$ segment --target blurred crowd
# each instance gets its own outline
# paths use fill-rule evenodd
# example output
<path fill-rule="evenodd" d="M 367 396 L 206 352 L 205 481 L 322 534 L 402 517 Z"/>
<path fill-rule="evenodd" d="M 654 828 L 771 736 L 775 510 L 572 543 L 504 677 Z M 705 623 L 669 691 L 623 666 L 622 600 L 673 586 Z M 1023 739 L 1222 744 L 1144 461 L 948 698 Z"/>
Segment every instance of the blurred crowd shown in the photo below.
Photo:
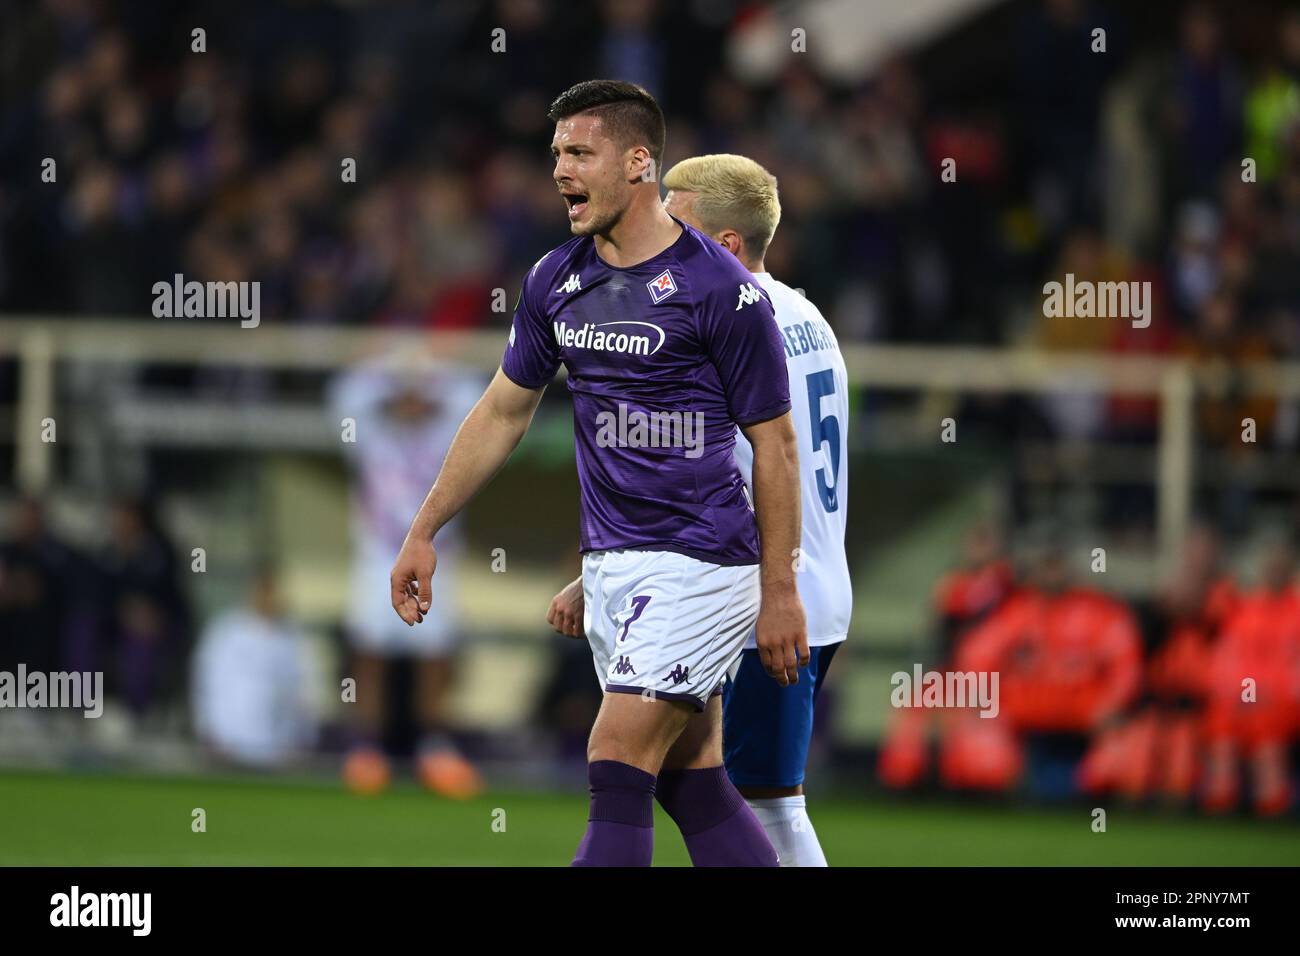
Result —
<path fill-rule="evenodd" d="M 102 546 L 82 547 L 52 529 L 43 504 L 31 497 L 18 502 L 6 534 L 0 538 L 0 669 L 12 673 L 21 662 L 31 671 L 105 672 L 107 693 L 121 701 L 129 712 L 141 717 L 183 692 L 184 670 L 192 642 L 193 619 L 189 598 L 180 582 L 181 560 L 146 502 L 126 497 L 114 502 L 107 512 Z"/>
<path fill-rule="evenodd" d="M 676 0 L 507 0 L 460 4 L 383 0 L 347 4 L 280 0 L 251 4 L 47 0 L 7 6 L 0 48 L 0 311 L 147 315 L 153 283 L 181 271 L 188 279 L 260 280 L 263 317 L 285 322 L 465 327 L 505 321 L 489 309 L 492 288 L 514 289 L 535 258 L 567 235 L 550 176 L 546 103 L 575 80 L 605 74 L 640 81 L 661 99 L 669 119 L 668 162 L 699 152 L 741 151 L 778 175 L 784 216 L 768 265 L 821 304 L 842 340 L 1005 342 L 1030 338 L 1049 348 L 1184 351 L 1225 360 L 1300 351 L 1300 12 L 1263 5 L 1167 4 L 1156 32 L 1130 9 L 1091 0 L 1020 0 L 950 34 L 932 48 L 889 57 L 859 83 L 826 78 L 812 56 L 789 55 L 771 80 L 743 80 L 729 64 L 729 47 L 766 10 L 762 4 Z M 1153 326 L 1041 319 L 1041 283 L 1070 270 L 1081 278 L 1151 280 L 1157 300 Z M 1145 409 L 1119 406 L 1102 419 L 1115 429 L 1143 426 Z M 1219 435 L 1231 417 L 1207 409 L 1204 426 Z M 56 181 L 41 181 L 44 158 L 56 160 Z M 940 180 L 945 159 L 955 160 L 956 182 Z M 506 51 L 492 51 L 493 29 L 505 30 Z M 192 28 L 204 28 L 204 52 L 193 52 Z M 1096 27 L 1107 30 L 1106 52 L 1094 52 Z M 344 181 L 343 160 L 355 160 L 355 182 Z"/>
<path fill-rule="evenodd" d="M 1002 535 L 991 525 L 978 525 L 967 534 L 962 565 L 937 584 L 934 607 L 942 636 L 928 665 L 939 671 L 999 673 L 999 701 L 995 717 L 952 706 L 936 711 L 899 709 L 881 749 L 878 770 L 882 782 L 897 789 L 936 784 L 963 792 L 1025 792 L 1044 799 L 1117 795 L 1132 801 L 1224 812 L 1243 806 L 1262 816 L 1282 815 L 1296 804 L 1295 757 L 1300 745 L 1300 591 L 1293 543 L 1281 534 L 1270 540 L 1254 573 L 1246 577 L 1225 566 L 1218 537 L 1207 525 L 1198 526 L 1183 549 L 1181 566 L 1151 602 L 1127 602 L 1082 579 L 1058 539 L 1039 541 L 1019 571 L 1008 557 Z"/>

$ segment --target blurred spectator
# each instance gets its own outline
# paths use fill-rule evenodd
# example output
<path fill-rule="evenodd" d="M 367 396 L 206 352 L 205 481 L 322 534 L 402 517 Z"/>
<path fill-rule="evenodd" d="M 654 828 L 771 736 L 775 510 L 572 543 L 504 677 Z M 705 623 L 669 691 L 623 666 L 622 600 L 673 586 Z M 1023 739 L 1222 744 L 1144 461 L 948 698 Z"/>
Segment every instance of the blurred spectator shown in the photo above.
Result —
<path fill-rule="evenodd" d="M 267 768 L 282 766 L 301 756 L 315 742 L 316 728 L 312 705 L 314 685 L 305 635 L 285 611 L 275 572 L 266 566 L 255 573 L 246 604 L 223 611 L 207 624 L 198 642 L 193 660 L 191 703 L 195 730 L 199 740 L 221 759 L 245 766 Z"/>
<path fill-rule="evenodd" d="M 1014 569 L 1006 553 L 1004 532 L 993 521 L 983 521 L 971 527 L 963 537 L 962 566 L 944 577 L 935 588 L 935 603 L 940 619 L 942 647 L 940 658 L 946 662 L 951 661 L 960 642 L 967 633 L 1000 607 L 1016 588 Z"/>
<path fill-rule="evenodd" d="M 1259 181 L 1268 182 L 1274 179 L 1283 168 L 1288 133 L 1300 118 L 1300 13 L 1292 9 L 1284 14 L 1279 25 L 1280 50 L 1276 59 L 1261 71 L 1246 93 L 1244 107 L 1247 134 L 1246 155 L 1254 160 Z"/>
<path fill-rule="evenodd" d="M 878 765 L 880 778 L 888 787 L 905 788 L 917 785 L 931 769 L 931 736 L 936 730 L 940 745 L 939 778 L 946 787 L 976 790 L 1004 790 L 1019 774 L 1020 756 L 1004 727 L 995 726 L 992 719 L 947 710 L 932 714 L 924 709 L 904 709 L 894 713 L 881 746 Z M 963 537 L 962 566 L 940 579 L 934 590 L 935 613 L 938 619 L 939 650 L 933 667 L 942 672 L 956 669 L 955 660 L 965 636 L 996 612 L 1016 590 L 1015 571 L 1006 555 L 1004 533 L 993 521 L 982 521 L 972 526 Z"/>
<path fill-rule="evenodd" d="M 1000 672 L 1001 714 L 987 723 L 1006 723 L 1026 740 L 1031 789 L 1039 795 L 1060 797 L 1075 792 L 1075 771 L 1092 738 L 1117 719 L 1138 693 L 1141 680 L 1142 647 L 1135 619 L 1125 603 L 1073 582 L 1064 553 L 1050 544 L 1036 557 L 1028 584 L 962 643 L 956 666 L 958 670 Z"/>
<path fill-rule="evenodd" d="M 1194 196 L 1210 197 L 1217 188 L 1219 174 L 1225 163 L 1239 161 L 1243 83 L 1234 59 L 1225 49 L 1220 18 L 1208 3 L 1196 2 L 1184 9 L 1180 29 L 1180 44 L 1174 67 L 1173 96 L 1166 117 L 1170 130 L 1167 166 L 1173 200 Z"/>
<path fill-rule="evenodd" d="M 25 663 L 30 670 L 47 672 L 72 667 L 93 671 L 93 662 L 69 659 L 70 644 L 89 627 L 94 585 L 86 561 L 49 528 L 42 502 L 26 497 L 17 503 L 9 536 L 0 542 L 0 670 L 13 671 L 18 663 Z"/>
<path fill-rule="evenodd" d="M 113 661 L 116 688 L 130 711 L 136 717 L 146 716 L 160 703 L 171 700 L 181 687 L 184 658 L 189 649 L 191 615 L 178 581 L 179 566 L 174 548 L 145 503 L 135 498 L 120 498 L 110 510 L 108 545 L 99 559 L 104 579 L 104 604 L 107 616 L 104 626 L 105 645 Z"/>
<path fill-rule="evenodd" d="M 1241 798 L 1243 769 L 1249 772 L 1249 790 L 1256 813 L 1273 816 L 1287 811 L 1295 796 L 1291 782 L 1288 749 L 1297 732 L 1300 703 L 1300 598 L 1294 582 L 1295 558 L 1290 541 L 1275 539 L 1265 554 L 1258 585 L 1242 595 L 1224 621 L 1221 632 L 1208 662 L 1206 733 L 1208 750 L 1202 803 L 1208 810 L 1221 811 L 1234 807 Z"/>
<path fill-rule="evenodd" d="M 1185 805 L 1194 797 L 1203 770 L 1204 748 L 1202 729 L 1208 676 L 1215 638 L 1237 603 L 1236 583 L 1222 571 L 1218 537 L 1208 525 L 1196 526 L 1182 548 L 1182 563 L 1160 592 L 1157 605 L 1158 642 L 1147 660 L 1143 706 L 1130 717 L 1114 725 L 1099 737 L 1080 770 L 1081 787 L 1091 793 L 1117 792 L 1133 800 L 1154 797 Z"/>
<path fill-rule="evenodd" d="M 1105 83 L 1120 55 L 1118 31 L 1108 17 L 1088 0 L 1046 0 L 1023 19 L 1017 40 L 1020 74 L 1020 95 L 1027 121 L 1027 141 L 1034 157 L 1034 191 L 1039 214 L 1053 233 L 1063 225 L 1095 214 L 1099 200 L 1099 116 Z M 1105 56 L 1094 52 L 1094 29 L 1105 31 Z"/>
<path fill-rule="evenodd" d="M 437 533 L 438 569 L 433 578 L 430 608 L 420 626 L 407 626 L 392 609 L 388 576 L 408 530 L 461 423 L 483 391 L 477 376 L 447 367 L 435 375 L 406 373 L 395 367 L 375 358 L 342 374 L 332 383 L 330 405 L 344 432 L 344 446 L 355 474 L 353 501 L 353 588 L 347 612 L 347 631 L 352 647 L 352 674 L 357 682 L 352 738 L 344 768 L 345 779 L 356 791 L 372 792 L 385 786 L 390 777 L 389 762 L 382 745 L 390 660 L 403 657 L 414 659 L 418 732 L 417 772 L 422 783 L 435 792 L 455 797 L 470 797 L 482 787 L 477 772 L 458 751 L 444 723 L 444 707 L 454 673 L 455 650 L 460 637 L 456 569 L 461 557 L 458 524 L 453 522 Z"/>
<path fill-rule="evenodd" d="M 1221 447 L 1230 454 L 1238 457 L 1250 454 L 1261 443 L 1268 442 L 1271 436 L 1277 402 L 1270 396 L 1247 391 L 1248 373 L 1246 363 L 1271 357 L 1275 351 L 1264 331 L 1244 326 L 1238 301 L 1226 290 L 1220 289 L 1208 297 L 1200 311 L 1196 328 L 1186 339 L 1183 350 L 1189 356 L 1206 363 L 1219 374 L 1196 404 L 1202 440 L 1208 445 Z M 1247 418 L 1254 424 L 1254 440 L 1242 440 Z"/>

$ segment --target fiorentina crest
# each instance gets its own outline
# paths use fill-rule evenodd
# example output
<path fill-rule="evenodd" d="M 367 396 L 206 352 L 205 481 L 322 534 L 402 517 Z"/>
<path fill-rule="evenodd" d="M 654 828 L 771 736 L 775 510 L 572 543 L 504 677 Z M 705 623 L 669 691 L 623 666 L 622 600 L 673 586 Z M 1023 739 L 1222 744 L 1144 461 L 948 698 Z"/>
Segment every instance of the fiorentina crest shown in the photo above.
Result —
<path fill-rule="evenodd" d="M 651 296 L 653 303 L 657 304 L 677 290 L 676 286 L 670 271 L 666 270 L 646 284 Z"/>

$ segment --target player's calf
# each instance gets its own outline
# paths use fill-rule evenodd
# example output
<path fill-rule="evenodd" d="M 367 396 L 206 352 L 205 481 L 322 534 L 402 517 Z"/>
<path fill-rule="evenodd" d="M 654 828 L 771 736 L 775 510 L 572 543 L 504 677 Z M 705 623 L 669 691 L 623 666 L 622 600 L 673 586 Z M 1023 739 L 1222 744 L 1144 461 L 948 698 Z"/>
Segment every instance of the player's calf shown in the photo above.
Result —
<path fill-rule="evenodd" d="M 573 861 L 573 866 L 649 866 L 653 849 L 653 804 L 657 773 L 665 756 L 687 723 L 691 708 L 682 703 L 623 693 L 607 693 L 592 730 L 588 750 L 588 769 L 591 798 L 588 825 Z"/>
<path fill-rule="evenodd" d="M 681 832 L 693 864 L 697 866 L 778 866 L 778 857 L 761 824 L 729 779 L 722 765 L 721 696 L 714 696 L 703 713 L 693 716 L 668 753 L 658 778 L 655 795 Z"/>

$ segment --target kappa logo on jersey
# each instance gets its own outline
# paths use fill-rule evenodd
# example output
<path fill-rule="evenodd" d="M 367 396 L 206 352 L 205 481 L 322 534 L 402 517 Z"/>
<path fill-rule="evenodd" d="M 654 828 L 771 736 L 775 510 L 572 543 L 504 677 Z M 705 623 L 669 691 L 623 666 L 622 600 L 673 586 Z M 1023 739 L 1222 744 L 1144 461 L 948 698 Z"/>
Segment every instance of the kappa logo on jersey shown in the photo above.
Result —
<path fill-rule="evenodd" d="M 562 293 L 569 294 L 581 290 L 580 275 L 575 273 L 570 275 L 564 284 L 555 290 L 556 293 Z"/>
<path fill-rule="evenodd" d="M 758 301 L 764 294 L 751 283 L 744 283 L 739 286 L 739 298 L 736 310 L 740 310 L 743 307 Z"/>
<path fill-rule="evenodd" d="M 679 662 L 672 671 L 664 677 L 665 681 L 671 679 L 675 685 L 680 685 L 684 681 L 689 685 L 689 667 L 683 668 Z"/>
<path fill-rule="evenodd" d="M 628 657 L 620 655 L 619 659 L 613 669 L 614 674 L 618 675 L 622 675 L 630 673 L 634 674 L 636 673 Z"/>
<path fill-rule="evenodd" d="M 670 271 L 666 270 L 646 284 L 653 302 L 656 304 L 677 291 L 677 287 Z"/>

